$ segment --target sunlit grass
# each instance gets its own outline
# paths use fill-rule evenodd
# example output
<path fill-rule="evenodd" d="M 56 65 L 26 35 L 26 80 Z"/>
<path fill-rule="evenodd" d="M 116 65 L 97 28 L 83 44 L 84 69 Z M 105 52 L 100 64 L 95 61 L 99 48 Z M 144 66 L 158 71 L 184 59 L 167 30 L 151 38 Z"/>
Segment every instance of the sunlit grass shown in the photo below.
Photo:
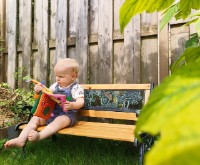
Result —
<path fill-rule="evenodd" d="M 0 164 L 3 165 L 47 165 L 107 165 L 121 165 L 138 164 L 138 154 L 137 150 L 132 143 L 126 142 L 122 142 L 109 140 L 95 139 L 82 137 L 59 135 L 57 138 L 56 142 L 52 142 L 51 138 L 35 143 L 28 143 L 25 150 L 25 154 L 22 154 L 22 150 L 17 148 L 18 149 L 1 150 L 0 155 Z"/>

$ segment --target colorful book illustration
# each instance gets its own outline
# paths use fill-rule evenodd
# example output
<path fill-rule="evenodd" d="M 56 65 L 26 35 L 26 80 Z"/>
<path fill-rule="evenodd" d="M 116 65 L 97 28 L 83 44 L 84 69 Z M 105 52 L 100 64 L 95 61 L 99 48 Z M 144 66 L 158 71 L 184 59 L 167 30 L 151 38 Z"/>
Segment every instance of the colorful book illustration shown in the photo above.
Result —
<path fill-rule="evenodd" d="M 51 115 L 54 108 L 56 104 L 56 103 L 64 109 L 64 105 L 66 101 L 66 97 L 65 95 L 59 94 L 54 94 L 43 84 L 33 79 L 29 80 L 31 81 L 35 84 L 38 84 L 42 86 L 43 88 L 43 89 L 40 95 L 37 95 L 35 103 L 32 109 L 33 116 L 34 115 L 43 118 L 47 120 Z M 67 98 L 68 101 L 70 99 L 68 98 Z"/>

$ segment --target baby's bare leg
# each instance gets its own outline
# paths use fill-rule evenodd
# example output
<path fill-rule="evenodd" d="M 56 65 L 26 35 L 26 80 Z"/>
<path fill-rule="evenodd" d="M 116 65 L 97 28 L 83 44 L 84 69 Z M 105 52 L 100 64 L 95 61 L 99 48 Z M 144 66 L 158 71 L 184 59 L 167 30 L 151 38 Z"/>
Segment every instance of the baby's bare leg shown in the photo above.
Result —
<path fill-rule="evenodd" d="M 48 137 L 49 137 L 54 134 L 61 129 L 70 125 L 71 121 L 69 117 L 64 115 L 60 116 L 58 116 L 53 122 L 48 125 L 40 132 L 38 132 L 34 130 L 30 131 L 29 135 L 28 136 L 28 140 L 31 141 L 36 141 L 44 139 Z"/>
<path fill-rule="evenodd" d="M 27 140 L 29 132 L 32 130 L 36 130 L 37 129 L 39 125 L 43 125 L 45 124 L 45 120 L 40 118 L 36 116 L 33 116 L 27 125 L 22 131 L 19 136 L 19 137 L 12 139 L 6 142 L 4 145 L 5 148 L 18 147 L 23 147 L 25 144 Z"/>

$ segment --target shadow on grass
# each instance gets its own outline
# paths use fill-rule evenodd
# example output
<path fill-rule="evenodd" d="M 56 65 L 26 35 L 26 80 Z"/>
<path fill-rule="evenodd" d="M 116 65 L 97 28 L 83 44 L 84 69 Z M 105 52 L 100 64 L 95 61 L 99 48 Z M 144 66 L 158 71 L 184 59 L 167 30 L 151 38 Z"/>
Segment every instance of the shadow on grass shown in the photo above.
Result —
<path fill-rule="evenodd" d="M 57 135 L 57 139 L 55 143 L 50 138 L 36 143 L 28 143 L 26 147 L 24 156 L 22 153 L 22 150 L 18 148 L 17 149 L 1 150 L 0 155 L 0 164 L 3 165 L 35 165 L 79 165 L 127 165 L 131 164 L 136 165 L 138 164 L 138 150 L 134 147 L 132 143 L 127 142 L 123 142 L 108 140 L 97 139 L 81 137 L 61 135 Z"/>

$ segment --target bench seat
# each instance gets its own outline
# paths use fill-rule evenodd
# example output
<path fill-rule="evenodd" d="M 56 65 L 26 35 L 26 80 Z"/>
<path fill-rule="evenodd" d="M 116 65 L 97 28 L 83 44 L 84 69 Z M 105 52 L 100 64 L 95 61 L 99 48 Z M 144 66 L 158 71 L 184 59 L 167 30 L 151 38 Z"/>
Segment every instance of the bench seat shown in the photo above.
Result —
<path fill-rule="evenodd" d="M 118 124 L 110 124 L 108 123 L 94 122 L 78 121 L 75 126 L 74 126 L 70 128 L 65 128 L 59 131 L 58 130 L 58 134 L 74 135 L 79 136 L 83 136 L 95 138 L 109 139 L 116 140 L 125 141 L 134 142 L 134 136 L 133 132 L 135 128 L 135 126 L 134 125 Z M 22 129 L 27 125 L 25 124 L 21 126 L 20 125 L 19 129 Z M 44 127 L 44 126 L 38 128 L 38 131 L 40 131 L 45 128 Z"/>

